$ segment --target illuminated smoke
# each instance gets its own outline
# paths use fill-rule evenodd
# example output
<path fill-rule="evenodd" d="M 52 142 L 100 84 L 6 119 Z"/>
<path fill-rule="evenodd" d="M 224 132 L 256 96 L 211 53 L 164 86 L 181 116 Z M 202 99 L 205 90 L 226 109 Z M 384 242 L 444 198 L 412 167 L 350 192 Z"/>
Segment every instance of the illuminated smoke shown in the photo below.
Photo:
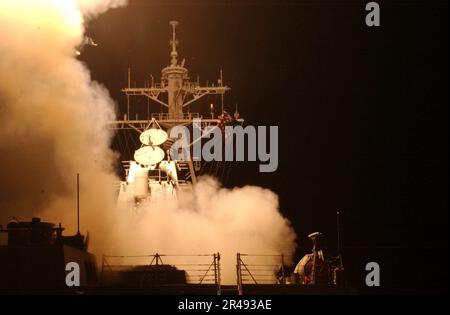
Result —
<path fill-rule="evenodd" d="M 87 16 L 88 18 L 92 18 L 107 11 L 108 9 L 121 7 L 127 4 L 128 0 L 76 0 L 80 9 L 84 16 Z"/>
<path fill-rule="evenodd" d="M 236 253 L 259 254 L 284 254 L 288 263 L 289 257 L 295 250 L 295 240 L 296 236 L 287 219 L 283 218 L 279 211 L 278 196 L 269 190 L 254 186 L 249 186 L 231 189 L 221 188 L 213 178 L 201 178 L 194 190 L 194 194 L 186 193 L 179 196 L 179 202 L 167 200 L 153 201 L 142 205 L 138 215 L 131 217 L 128 211 L 122 210 L 120 232 L 121 238 L 118 242 L 117 250 L 123 255 L 150 254 L 157 252 L 164 254 L 208 254 L 220 251 L 221 259 L 223 280 L 227 283 L 236 283 Z M 256 260 L 252 259 L 253 263 L 271 264 L 275 262 L 271 258 L 261 257 Z M 167 262 L 180 262 L 178 258 L 170 258 Z"/>
<path fill-rule="evenodd" d="M 110 213 L 113 202 L 113 188 L 114 179 L 112 168 L 114 156 L 109 147 L 111 134 L 106 127 L 107 122 L 114 119 L 114 105 L 104 87 L 91 80 L 89 72 L 83 64 L 76 59 L 76 47 L 82 43 L 86 17 L 93 17 L 111 7 L 124 4 L 124 1 L 26 0 L 1 0 L 0 5 L 0 161 L 2 167 L 0 186 L 0 219 L 3 224 L 13 216 L 26 220 L 38 215 L 49 221 L 62 222 L 68 229 L 66 233 L 76 232 L 76 172 L 81 173 L 81 231 L 92 230 L 92 245 L 106 244 L 103 239 L 109 227 Z"/>

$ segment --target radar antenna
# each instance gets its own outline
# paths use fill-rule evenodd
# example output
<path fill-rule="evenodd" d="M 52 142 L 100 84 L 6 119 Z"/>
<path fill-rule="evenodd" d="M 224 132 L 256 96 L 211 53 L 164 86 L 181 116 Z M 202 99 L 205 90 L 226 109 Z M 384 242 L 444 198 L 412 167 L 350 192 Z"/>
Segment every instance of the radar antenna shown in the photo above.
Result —
<path fill-rule="evenodd" d="M 170 21 L 169 24 L 170 25 L 172 26 L 172 38 L 170 41 L 171 47 L 172 45 L 171 58 L 171 64 L 172 66 L 176 66 L 177 64 L 177 60 L 178 54 L 176 48 L 178 44 L 178 42 L 176 38 L 176 26 L 180 25 L 179 24 L 179 22 L 174 20 L 175 21 Z"/>

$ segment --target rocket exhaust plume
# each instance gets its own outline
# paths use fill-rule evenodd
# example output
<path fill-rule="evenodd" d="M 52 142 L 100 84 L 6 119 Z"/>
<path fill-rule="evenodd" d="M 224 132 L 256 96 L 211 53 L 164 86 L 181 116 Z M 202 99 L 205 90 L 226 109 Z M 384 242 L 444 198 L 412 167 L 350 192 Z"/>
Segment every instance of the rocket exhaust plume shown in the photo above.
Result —
<path fill-rule="evenodd" d="M 106 89 L 100 84 L 91 80 L 88 69 L 76 57 L 76 47 L 83 43 L 85 19 L 93 18 L 109 9 L 123 5 L 126 1 L 112 0 L 0 0 L 0 164 L 2 168 L 0 183 L 0 222 L 5 223 L 14 216 L 28 221 L 32 216 L 40 216 L 46 221 L 63 223 L 68 229 L 67 233 L 75 233 L 77 224 L 76 211 L 76 174 L 80 172 L 80 232 L 91 231 L 91 250 L 97 254 L 191 254 L 221 252 L 224 281 L 230 283 L 235 281 L 235 252 L 292 254 L 295 249 L 295 234 L 287 220 L 279 213 L 277 196 L 270 191 L 257 187 L 236 188 L 231 190 L 222 188 L 211 178 L 200 179 L 192 194 L 182 195 L 179 201 L 158 201 L 142 205 L 140 213 L 136 214 L 115 205 L 114 186 L 117 181 L 113 168 L 116 154 L 110 150 L 112 134 L 106 124 L 115 118 L 114 110 L 115 106 Z"/>
<path fill-rule="evenodd" d="M 94 17 L 110 8 L 125 4 L 124 0 L 1 0 L 0 8 L 0 162 L 3 167 L 0 183 L 0 218 L 3 223 L 14 215 L 27 221 L 32 216 L 42 216 L 45 220 L 61 222 L 69 228 L 69 233 L 76 230 L 76 172 L 81 174 L 81 229 L 94 231 L 92 242 L 94 246 L 104 243 L 101 239 L 109 226 L 109 213 L 113 203 L 112 186 L 115 179 L 112 170 L 114 153 L 109 149 L 111 134 L 106 127 L 107 122 L 114 119 L 114 105 L 105 88 L 91 80 L 89 72 L 83 64 L 76 59 L 76 47 L 83 43 L 85 19 Z"/>

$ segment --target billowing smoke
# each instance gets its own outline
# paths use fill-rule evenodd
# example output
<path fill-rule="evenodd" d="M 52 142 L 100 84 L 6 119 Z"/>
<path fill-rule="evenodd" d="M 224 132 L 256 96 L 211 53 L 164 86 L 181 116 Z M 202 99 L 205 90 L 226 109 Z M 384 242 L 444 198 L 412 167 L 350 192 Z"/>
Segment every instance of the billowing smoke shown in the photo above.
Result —
<path fill-rule="evenodd" d="M 233 283 L 236 279 L 236 252 L 255 255 L 285 254 L 287 264 L 295 249 L 296 236 L 288 220 L 282 217 L 279 211 L 278 197 L 272 191 L 254 186 L 230 189 L 222 188 L 216 180 L 207 177 L 200 179 L 194 189 L 194 193 L 187 192 L 179 194 L 178 201 L 166 199 L 152 201 L 141 205 L 136 216 L 129 216 L 130 212 L 119 209 L 122 223 L 119 227 L 121 238 L 117 243 L 117 250 L 123 255 L 153 254 L 157 251 L 161 254 L 181 255 L 186 254 L 211 254 L 215 252 L 221 252 L 222 277 L 226 283 Z M 280 257 L 261 256 L 256 259 L 252 257 L 250 263 L 255 263 L 272 265 L 280 262 Z M 182 261 L 183 257 L 168 257 L 167 263 L 176 263 Z"/>
<path fill-rule="evenodd" d="M 81 232 L 91 231 L 91 249 L 97 254 L 151 254 L 157 252 L 169 254 L 194 254 L 221 252 L 224 278 L 229 282 L 235 279 L 234 269 L 236 252 L 257 253 L 278 253 L 291 254 L 295 248 L 295 234 L 278 210 L 278 200 L 274 193 L 258 187 L 246 187 L 229 190 L 220 187 L 211 179 L 202 179 L 193 193 L 180 196 L 181 202 L 164 200 L 143 205 L 139 214 L 115 206 L 114 186 L 117 182 L 113 169 L 116 156 L 110 149 L 112 135 L 106 124 L 115 118 L 114 105 L 105 88 L 91 80 L 88 69 L 76 57 L 76 49 L 83 42 L 85 21 L 111 8 L 126 4 L 124 0 L 0 0 L 0 164 L 2 168 L 0 180 L 0 223 L 7 223 L 13 216 L 28 221 L 34 216 L 40 216 L 46 221 L 63 223 L 67 234 L 76 232 L 76 172 L 81 175 Z"/>
<path fill-rule="evenodd" d="M 80 9 L 84 16 L 89 17 L 87 18 L 92 18 L 107 11 L 108 9 L 121 7 L 127 4 L 128 0 L 76 0 Z"/>
<path fill-rule="evenodd" d="M 0 186 L 0 218 L 3 223 L 13 216 L 29 221 L 32 216 L 41 216 L 46 220 L 61 222 L 69 228 L 67 232 L 76 232 L 76 173 L 81 173 L 81 229 L 93 231 L 92 245 L 105 244 L 101 239 L 111 224 L 110 210 L 113 205 L 113 184 L 115 179 L 112 170 L 114 155 L 109 148 L 112 135 L 106 126 L 107 122 L 114 119 L 114 105 L 104 87 L 91 80 L 89 72 L 85 66 L 75 58 L 76 48 L 83 42 L 85 19 L 105 11 L 108 7 L 124 4 L 124 1 L 58 0 L 1 0 L 0 5 L 0 163 L 2 167 Z"/>

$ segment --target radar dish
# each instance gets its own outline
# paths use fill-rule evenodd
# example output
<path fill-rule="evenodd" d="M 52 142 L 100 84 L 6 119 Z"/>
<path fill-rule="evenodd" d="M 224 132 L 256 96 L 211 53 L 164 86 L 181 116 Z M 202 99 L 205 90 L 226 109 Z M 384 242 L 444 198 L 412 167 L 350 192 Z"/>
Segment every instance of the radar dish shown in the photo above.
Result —
<path fill-rule="evenodd" d="M 164 159 L 164 151 L 159 147 L 145 146 L 135 151 L 134 158 L 137 162 L 143 165 L 152 165 L 156 164 L 160 162 Z"/>
<path fill-rule="evenodd" d="M 164 130 L 160 129 L 149 129 L 143 132 L 142 132 L 139 138 L 142 143 L 146 145 L 151 145 L 156 146 L 160 145 L 165 142 L 168 138 L 167 134 Z"/>

